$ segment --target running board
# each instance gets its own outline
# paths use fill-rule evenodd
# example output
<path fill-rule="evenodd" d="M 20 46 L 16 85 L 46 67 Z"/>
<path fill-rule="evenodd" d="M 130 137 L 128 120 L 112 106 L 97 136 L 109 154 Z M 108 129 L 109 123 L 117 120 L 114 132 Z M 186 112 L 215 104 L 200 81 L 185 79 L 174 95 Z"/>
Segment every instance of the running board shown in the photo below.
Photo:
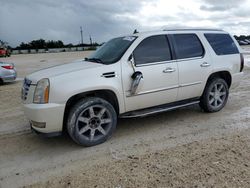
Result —
<path fill-rule="evenodd" d="M 172 103 L 149 108 L 128 112 L 125 113 L 120 115 L 120 118 L 130 118 L 143 117 L 151 115 L 158 113 L 169 111 L 183 107 L 189 106 L 192 105 L 198 104 L 200 101 L 196 99 L 195 101 L 193 100 L 188 102 L 184 102 L 188 100 Z"/>

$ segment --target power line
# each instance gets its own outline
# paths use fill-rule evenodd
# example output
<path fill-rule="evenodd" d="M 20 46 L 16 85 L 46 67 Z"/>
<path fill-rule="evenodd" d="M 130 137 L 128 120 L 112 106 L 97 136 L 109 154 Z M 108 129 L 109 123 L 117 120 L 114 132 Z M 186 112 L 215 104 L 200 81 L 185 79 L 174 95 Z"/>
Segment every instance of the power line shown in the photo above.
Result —
<path fill-rule="evenodd" d="M 80 30 L 81 38 L 81 43 L 83 46 L 83 37 L 82 33 L 83 31 L 82 30 L 82 26 L 80 26 Z"/>
<path fill-rule="evenodd" d="M 91 47 L 92 45 L 92 40 L 91 35 L 89 35 L 90 43 Z"/>

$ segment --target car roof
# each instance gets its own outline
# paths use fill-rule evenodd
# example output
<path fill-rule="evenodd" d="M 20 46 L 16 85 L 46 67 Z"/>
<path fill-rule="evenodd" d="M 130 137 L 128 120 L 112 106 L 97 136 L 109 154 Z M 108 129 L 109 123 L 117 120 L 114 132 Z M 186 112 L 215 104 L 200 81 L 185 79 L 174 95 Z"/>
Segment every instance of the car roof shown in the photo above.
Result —
<path fill-rule="evenodd" d="M 149 31 L 143 32 L 139 32 L 131 35 L 134 36 L 138 37 L 143 36 L 147 36 L 161 34 L 166 34 L 174 32 L 182 33 L 183 31 L 183 33 L 194 32 L 194 33 L 197 32 L 214 32 L 223 33 L 227 33 L 227 32 L 221 29 L 215 28 L 165 28 L 161 30 Z"/>

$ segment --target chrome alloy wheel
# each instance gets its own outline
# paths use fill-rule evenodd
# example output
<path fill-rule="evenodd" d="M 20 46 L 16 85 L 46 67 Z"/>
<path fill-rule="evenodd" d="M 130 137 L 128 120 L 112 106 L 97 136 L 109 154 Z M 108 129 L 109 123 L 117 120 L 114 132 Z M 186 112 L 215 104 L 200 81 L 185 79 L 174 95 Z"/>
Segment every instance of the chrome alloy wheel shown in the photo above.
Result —
<path fill-rule="evenodd" d="M 217 108 L 219 108 L 222 104 L 223 106 L 223 104 L 226 99 L 227 94 L 225 85 L 224 85 L 221 83 L 218 83 L 214 84 L 214 85 L 209 93 L 209 103 L 212 107 Z"/>
<path fill-rule="evenodd" d="M 80 136 L 84 137 L 90 141 L 96 141 L 105 136 L 106 136 L 112 127 L 112 118 L 111 114 L 107 108 L 101 105 L 92 105 L 81 112 L 77 118 L 76 123 L 76 128 L 77 132 Z"/>

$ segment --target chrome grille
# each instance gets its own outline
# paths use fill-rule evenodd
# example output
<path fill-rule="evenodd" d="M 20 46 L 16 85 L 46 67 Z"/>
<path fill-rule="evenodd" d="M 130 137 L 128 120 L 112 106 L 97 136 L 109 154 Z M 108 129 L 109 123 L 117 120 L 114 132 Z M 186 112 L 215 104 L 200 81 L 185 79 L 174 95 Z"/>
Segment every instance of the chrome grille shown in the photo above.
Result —
<path fill-rule="evenodd" d="M 26 100 L 27 98 L 28 92 L 32 81 L 27 79 L 26 77 L 23 82 L 23 86 L 21 92 L 21 96 L 22 100 Z"/>

